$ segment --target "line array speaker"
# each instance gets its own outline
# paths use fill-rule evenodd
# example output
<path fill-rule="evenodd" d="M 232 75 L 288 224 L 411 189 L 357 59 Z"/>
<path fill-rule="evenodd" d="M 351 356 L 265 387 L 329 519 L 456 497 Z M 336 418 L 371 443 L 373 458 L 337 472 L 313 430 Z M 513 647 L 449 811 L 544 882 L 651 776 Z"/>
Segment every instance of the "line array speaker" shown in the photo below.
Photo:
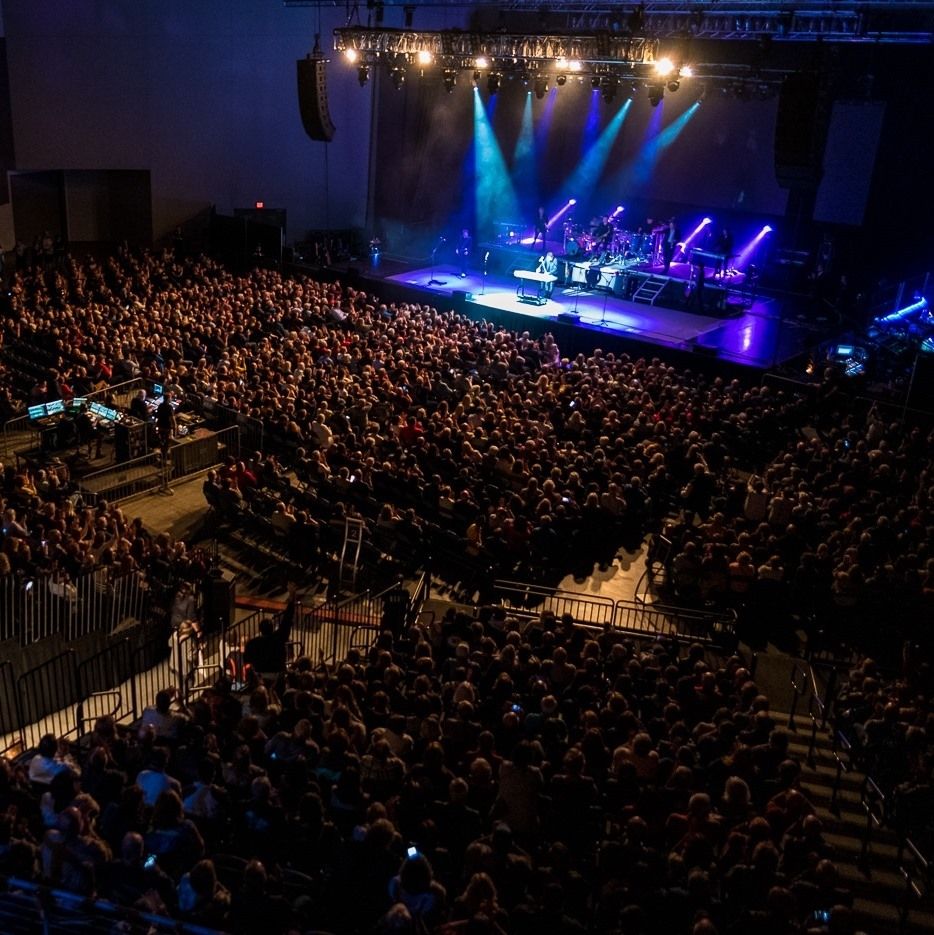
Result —
<path fill-rule="evenodd" d="M 327 98 L 326 59 L 319 55 L 310 55 L 305 58 L 297 61 L 297 75 L 299 104 L 302 122 L 306 133 L 311 140 L 331 142 L 335 131 L 335 127 L 330 117 Z"/>

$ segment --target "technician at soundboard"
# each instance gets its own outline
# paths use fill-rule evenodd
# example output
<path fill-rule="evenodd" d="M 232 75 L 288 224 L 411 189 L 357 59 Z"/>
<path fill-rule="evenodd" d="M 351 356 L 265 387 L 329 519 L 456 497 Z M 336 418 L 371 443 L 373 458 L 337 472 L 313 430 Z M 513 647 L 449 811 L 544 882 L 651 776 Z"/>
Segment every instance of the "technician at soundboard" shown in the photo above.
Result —
<path fill-rule="evenodd" d="M 167 451 L 171 440 L 176 432 L 175 408 L 172 404 L 172 392 L 165 391 L 162 403 L 157 408 L 155 414 L 157 432 L 163 451 Z"/>
<path fill-rule="evenodd" d="M 150 414 L 146 401 L 147 395 L 145 389 L 140 389 L 135 397 L 131 400 L 129 408 L 130 415 L 143 422 L 149 422 Z"/>

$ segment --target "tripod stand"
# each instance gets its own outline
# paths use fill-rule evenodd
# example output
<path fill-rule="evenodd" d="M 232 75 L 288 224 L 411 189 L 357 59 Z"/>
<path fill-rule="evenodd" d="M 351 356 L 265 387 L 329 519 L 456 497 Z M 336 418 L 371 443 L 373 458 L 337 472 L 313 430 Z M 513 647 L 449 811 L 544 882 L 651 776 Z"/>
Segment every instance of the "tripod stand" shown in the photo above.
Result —
<path fill-rule="evenodd" d="M 438 242 L 431 253 L 431 266 L 430 277 L 426 285 L 433 286 L 431 285 L 439 286 L 446 285 L 446 280 L 435 279 L 436 256 L 437 252 L 446 241 L 446 238 L 440 237 Z"/>

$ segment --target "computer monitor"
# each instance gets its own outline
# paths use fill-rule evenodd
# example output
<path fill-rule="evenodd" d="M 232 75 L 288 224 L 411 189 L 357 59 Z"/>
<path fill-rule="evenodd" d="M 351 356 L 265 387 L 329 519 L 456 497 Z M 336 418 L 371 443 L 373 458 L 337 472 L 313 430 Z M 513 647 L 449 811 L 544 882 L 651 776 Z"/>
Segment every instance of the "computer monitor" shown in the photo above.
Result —
<path fill-rule="evenodd" d="M 69 408 L 73 411 L 78 411 L 82 409 L 87 403 L 87 399 L 83 397 L 76 397 L 72 399 Z"/>
<path fill-rule="evenodd" d="M 60 398 L 59 400 L 51 401 L 46 404 L 47 415 L 52 415 L 59 414 L 64 412 L 64 402 Z"/>
<path fill-rule="evenodd" d="M 44 404 L 28 406 L 28 416 L 30 420 L 34 420 L 42 418 L 46 415 L 46 405 Z"/>
<path fill-rule="evenodd" d="M 163 384 L 154 383 L 152 389 L 153 395 L 158 396 L 162 396 L 164 392 Z"/>
<path fill-rule="evenodd" d="M 101 403 L 95 401 L 90 404 L 90 411 L 96 415 L 102 418 L 106 418 L 105 414 L 107 410 Z"/>

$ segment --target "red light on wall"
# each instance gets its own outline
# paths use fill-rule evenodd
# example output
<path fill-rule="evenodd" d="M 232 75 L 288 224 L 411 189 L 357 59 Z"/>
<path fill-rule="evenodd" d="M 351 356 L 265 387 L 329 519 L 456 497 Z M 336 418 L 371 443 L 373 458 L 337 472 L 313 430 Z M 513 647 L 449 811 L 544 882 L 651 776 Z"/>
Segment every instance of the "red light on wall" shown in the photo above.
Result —
<path fill-rule="evenodd" d="M 255 208 L 258 209 L 264 209 L 265 206 L 263 201 L 256 201 L 255 204 Z"/>

